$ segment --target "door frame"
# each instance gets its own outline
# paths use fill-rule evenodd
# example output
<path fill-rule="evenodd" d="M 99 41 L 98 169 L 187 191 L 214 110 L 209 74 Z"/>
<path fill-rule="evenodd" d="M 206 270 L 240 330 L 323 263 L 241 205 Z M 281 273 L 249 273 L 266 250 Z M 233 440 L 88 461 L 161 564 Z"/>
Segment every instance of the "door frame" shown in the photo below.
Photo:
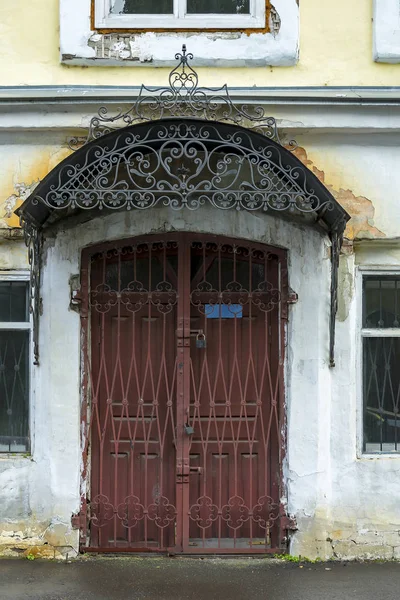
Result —
<path fill-rule="evenodd" d="M 90 387 L 88 361 L 91 345 L 90 311 L 89 304 L 91 270 L 90 267 L 92 255 L 143 242 L 192 241 L 225 242 L 231 244 L 240 244 L 263 250 L 270 249 L 272 253 L 278 256 L 280 265 L 281 293 L 279 327 L 280 336 L 278 353 L 279 357 L 279 383 L 278 406 L 280 419 L 279 426 L 280 437 L 279 442 L 279 486 L 280 490 L 279 511 L 279 550 L 284 553 L 287 549 L 288 531 L 293 528 L 282 499 L 287 497 L 287 488 L 283 470 L 287 448 L 287 426 L 285 377 L 286 343 L 289 295 L 287 257 L 288 250 L 260 242 L 242 238 L 233 238 L 223 235 L 185 231 L 184 232 L 156 233 L 128 237 L 86 247 L 81 253 L 80 288 L 76 298 L 80 308 L 81 329 L 80 342 L 81 385 L 80 438 L 81 443 L 80 512 L 72 517 L 72 525 L 80 531 L 80 550 L 86 552 L 100 552 L 105 551 L 113 553 L 130 551 L 125 548 L 111 548 L 103 549 L 90 546 L 88 497 L 91 487 L 90 475 L 91 455 L 89 427 L 90 423 Z M 178 304 L 177 325 L 177 347 L 184 353 L 190 352 L 190 347 L 184 346 L 190 329 L 190 318 L 186 317 L 182 301 Z M 177 546 L 168 550 L 169 553 L 185 553 L 182 544 L 186 532 L 182 530 L 190 524 L 178 518 L 176 536 Z M 278 549 L 252 548 L 251 552 L 245 552 L 234 549 L 225 549 L 223 554 L 243 554 L 247 555 L 275 553 Z M 179 281 L 179 277 L 184 277 L 186 256 L 180 256 L 183 262 L 179 262 L 178 277 L 178 289 L 183 289 L 183 282 Z M 182 491 L 186 480 L 185 467 L 183 463 L 184 449 L 182 447 L 182 456 L 176 455 L 177 468 L 181 463 L 182 473 Z M 183 497 L 176 485 L 176 501 L 177 515 L 182 509 Z M 187 368 L 178 383 L 177 394 L 181 385 L 183 390 L 187 384 L 184 379 L 190 375 Z M 166 553 L 165 549 L 139 549 L 139 552 Z M 190 554 L 205 554 L 204 549 L 191 549 Z M 181 416 L 177 415 L 177 425 L 185 420 L 184 410 Z M 180 244 L 178 252 L 182 253 L 184 244 Z M 208 553 L 218 554 L 217 548 Z M 186 303 L 190 300 L 188 293 Z M 183 340 L 180 346 L 179 339 Z"/>

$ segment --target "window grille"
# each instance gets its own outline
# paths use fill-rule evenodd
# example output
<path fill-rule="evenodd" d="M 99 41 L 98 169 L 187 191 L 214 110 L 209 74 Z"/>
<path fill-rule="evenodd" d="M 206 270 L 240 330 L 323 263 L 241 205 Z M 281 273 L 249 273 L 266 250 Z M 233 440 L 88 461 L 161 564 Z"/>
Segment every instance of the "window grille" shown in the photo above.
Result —
<path fill-rule="evenodd" d="M 0 282 L 0 453 L 9 452 L 29 452 L 29 354 L 30 328 L 28 286 L 28 281 L 4 281 Z"/>
<path fill-rule="evenodd" d="M 371 453 L 400 452 L 400 290 L 400 275 L 385 276 L 377 275 L 369 275 L 364 277 L 363 286 L 363 315 L 362 332 L 363 354 L 363 414 L 364 452 Z"/>

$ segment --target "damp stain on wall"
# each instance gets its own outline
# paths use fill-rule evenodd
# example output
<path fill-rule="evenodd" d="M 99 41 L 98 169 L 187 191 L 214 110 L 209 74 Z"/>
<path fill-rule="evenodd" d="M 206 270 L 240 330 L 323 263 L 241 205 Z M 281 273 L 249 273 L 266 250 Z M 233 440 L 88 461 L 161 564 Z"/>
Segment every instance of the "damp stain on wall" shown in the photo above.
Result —
<path fill-rule="evenodd" d="M 314 174 L 326 187 L 340 204 L 351 216 L 351 220 L 348 222 L 345 233 L 345 237 L 350 240 L 383 238 L 387 236 L 374 225 L 375 208 L 372 201 L 367 197 L 354 194 L 352 190 L 334 186 L 328 182 L 328 177 L 324 171 L 320 169 L 308 158 L 307 152 L 303 147 L 299 147 L 293 152 L 301 162 L 311 170 Z"/>
<path fill-rule="evenodd" d="M 0 229 L 11 229 L 20 227 L 19 217 L 15 214 L 15 210 L 24 202 L 43 178 L 65 158 L 72 153 L 70 149 L 62 147 L 45 148 L 38 154 L 28 155 L 22 158 L 16 155 L 14 160 L 9 160 L 7 166 L 1 171 L 2 187 L 0 191 Z"/>

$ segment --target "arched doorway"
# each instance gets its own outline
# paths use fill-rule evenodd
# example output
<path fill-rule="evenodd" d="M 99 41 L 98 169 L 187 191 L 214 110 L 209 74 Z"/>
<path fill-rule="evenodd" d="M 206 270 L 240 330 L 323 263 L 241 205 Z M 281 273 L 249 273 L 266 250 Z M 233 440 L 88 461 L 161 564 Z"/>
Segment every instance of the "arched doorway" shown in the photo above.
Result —
<path fill-rule="evenodd" d="M 100 238 L 88 238 L 82 256 L 80 289 L 74 289 L 73 302 L 81 311 L 82 329 L 81 509 L 72 522 L 80 530 L 81 548 L 110 551 L 164 551 L 192 553 L 267 553 L 285 549 L 291 524 L 286 512 L 282 470 L 285 428 L 283 404 L 284 327 L 290 295 L 288 288 L 285 250 L 251 242 L 264 237 L 247 236 L 251 241 L 214 237 L 220 228 L 208 227 L 209 234 L 171 234 L 113 242 L 103 247 L 89 246 Z M 225 85 L 218 89 L 200 88 L 184 47 L 177 68 L 170 73 L 169 88 L 150 89 L 143 85 L 135 105 L 112 117 L 102 108 L 90 122 L 89 133 L 81 146 L 46 176 L 19 210 L 29 248 L 35 365 L 39 363 L 43 239 L 57 233 L 59 222 L 71 227 L 118 210 L 149 211 L 151 218 L 145 232 L 151 231 L 159 206 L 168 219 L 168 230 L 174 230 L 174 211 L 200 211 L 210 205 L 219 219 L 228 210 L 273 214 L 327 232 L 331 241 L 330 337 L 329 362 L 334 367 L 334 340 L 339 250 L 348 215 L 321 182 L 281 142 L 276 121 L 260 107 L 235 106 Z"/>
<path fill-rule="evenodd" d="M 281 503 L 282 489 L 282 433 L 284 429 L 283 395 L 283 329 L 286 318 L 287 292 L 286 251 L 250 242 L 197 234 L 169 234 L 129 240 L 86 250 L 83 257 L 84 288 L 90 291 L 83 299 L 84 348 L 87 356 L 84 413 L 88 413 L 87 452 L 90 456 L 90 489 L 85 500 L 89 521 L 85 547 L 107 551 L 162 551 L 194 553 L 233 553 L 278 552 L 286 535 Z"/>

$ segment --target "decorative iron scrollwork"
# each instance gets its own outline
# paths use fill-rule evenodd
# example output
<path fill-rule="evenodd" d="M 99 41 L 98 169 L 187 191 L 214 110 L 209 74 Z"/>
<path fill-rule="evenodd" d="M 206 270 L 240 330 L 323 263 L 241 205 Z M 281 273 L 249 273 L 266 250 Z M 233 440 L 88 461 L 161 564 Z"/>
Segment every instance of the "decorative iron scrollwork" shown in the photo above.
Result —
<path fill-rule="evenodd" d="M 74 209 L 142 210 L 162 205 L 178 210 L 185 208 L 195 210 L 208 203 L 217 208 L 225 210 L 271 211 L 298 214 L 314 214 L 323 209 L 333 210 L 332 197 L 319 198 L 307 174 L 307 170 L 296 163 L 288 165 L 278 145 L 255 138 L 247 129 L 221 128 L 217 123 L 172 121 L 157 122 L 139 130 L 122 130 L 106 143 L 91 143 L 79 162 L 69 161 L 60 166 L 56 180 L 44 190 L 37 188 L 34 201 L 43 203 L 53 210 Z"/>
<path fill-rule="evenodd" d="M 206 529 L 219 519 L 227 524 L 230 529 L 238 530 L 250 520 L 263 529 L 269 532 L 275 525 L 280 518 L 280 505 L 269 496 L 263 496 L 259 498 L 257 503 L 251 508 L 247 507 L 242 497 L 236 495 L 229 498 L 228 502 L 220 508 L 214 504 L 212 499 L 207 496 L 202 496 L 189 508 L 189 517 L 201 529 Z"/>
<path fill-rule="evenodd" d="M 267 116 L 264 108 L 250 104 L 238 106 L 232 100 L 226 85 L 219 88 L 200 87 L 197 74 L 188 62 L 193 58 L 184 45 L 181 53 L 175 54 L 179 64 L 169 74 L 169 87 L 152 88 L 142 85 L 139 96 L 132 107 L 113 115 L 103 106 L 91 120 L 88 133 L 83 140 L 74 140 L 72 146 L 79 150 L 60 164 L 35 190 L 18 211 L 25 231 L 31 268 L 31 308 L 34 325 L 35 362 L 38 363 L 38 325 L 40 309 L 40 262 L 41 232 L 49 217 L 59 211 L 60 218 L 77 210 L 143 210 L 159 206 L 167 206 L 175 210 L 196 210 L 207 204 L 222 210 L 241 210 L 293 214 L 322 224 L 330 235 L 332 243 L 332 263 L 330 341 L 330 365 L 334 367 L 334 340 L 337 299 L 338 260 L 344 229 L 349 216 L 317 178 L 287 150 L 297 146 L 292 140 L 283 147 L 275 118 Z M 136 289 L 126 291 L 131 298 L 130 309 L 134 308 L 140 295 Z M 269 290 L 271 298 L 266 305 L 268 311 L 274 305 L 273 290 Z"/>
<path fill-rule="evenodd" d="M 169 73 L 169 86 L 164 87 L 152 88 L 142 84 L 138 97 L 135 103 L 125 111 L 120 110 L 115 114 L 110 114 L 107 107 L 102 106 L 90 122 L 87 138 L 72 138 L 69 143 L 72 151 L 118 128 L 127 126 L 146 121 L 151 121 L 174 117 L 204 119 L 210 121 L 226 122 L 250 128 L 283 145 L 279 133 L 276 119 L 268 115 L 263 107 L 249 104 L 237 105 L 232 101 L 226 84 L 218 88 L 199 87 L 198 73 L 189 64 L 193 58 L 193 54 L 187 52 L 186 45 L 182 45 L 182 53 L 176 53 L 175 58 L 178 62 L 177 66 Z M 298 146 L 294 140 L 289 140 L 285 145 L 289 150 L 294 150 Z"/>
<path fill-rule="evenodd" d="M 29 310 L 32 319 L 33 339 L 33 344 L 34 364 L 39 365 L 39 319 L 42 308 L 41 304 L 40 289 L 42 234 L 38 227 L 32 222 L 21 217 L 21 226 L 23 230 L 25 243 L 28 249 L 28 258 L 30 269 L 29 302 Z"/>
<path fill-rule="evenodd" d="M 140 522 L 146 519 L 153 521 L 158 528 L 163 529 L 175 521 L 177 512 L 175 506 L 171 504 L 167 498 L 163 496 L 158 497 L 146 509 L 137 496 L 132 495 L 125 498 L 123 502 L 114 507 L 107 495 L 99 494 L 93 498 L 90 504 L 91 521 L 92 525 L 100 528 L 105 526 L 115 518 L 127 529 L 134 527 Z"/>

